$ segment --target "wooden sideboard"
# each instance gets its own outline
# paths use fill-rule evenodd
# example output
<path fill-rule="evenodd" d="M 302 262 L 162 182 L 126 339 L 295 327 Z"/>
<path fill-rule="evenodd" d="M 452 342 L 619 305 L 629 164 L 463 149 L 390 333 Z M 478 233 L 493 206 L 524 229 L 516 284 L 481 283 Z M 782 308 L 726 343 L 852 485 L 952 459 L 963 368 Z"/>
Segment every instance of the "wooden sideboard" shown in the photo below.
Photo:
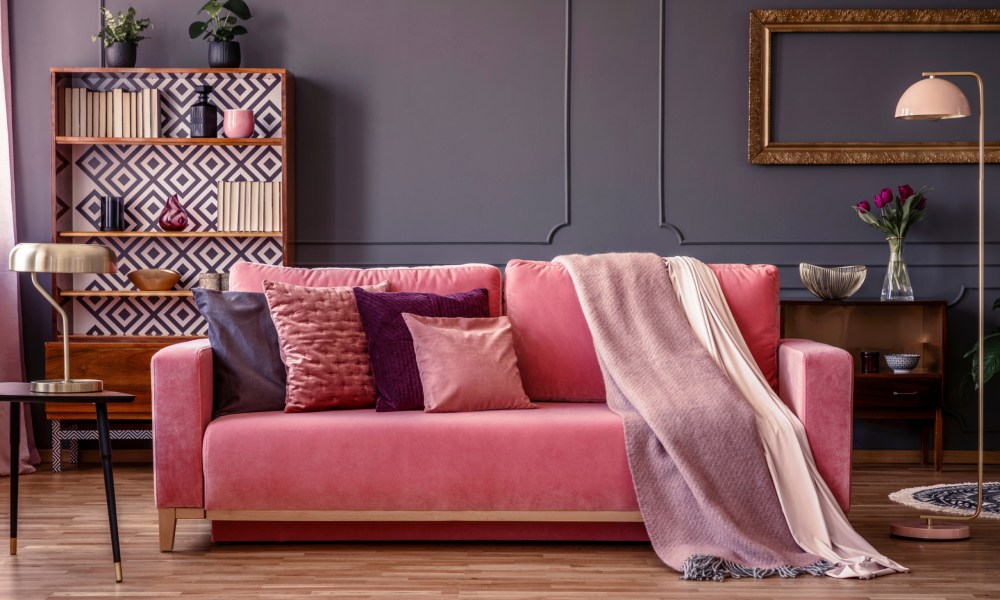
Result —
<path fill-rule="evenodd" d="M 808 300 L 782 300 L 781 305 L 781 337 L 811 339 L 842 348 L 851 353 L 855 364 L 854 387 L 854 417 L 858 419 L 912 421 L 920 421 L 929 424 L 924 433 L 933 430 L 931 444 L 922 439 L 923 461 L 928 462 L 928 454 L 932 453 L 935 467 L 940 469 L 943 443 L 942 408 L 944 399 L 947 326 L 947 309 L 945 301 L 933 300 L 905 302 L 856 300 L 830 301 Z M 886 365 L 884 355 L 892 353 L 913 353 L 921 355 L 917 368 L 907 374 L 896 374 Z M 879 373 L 862 373 L 860 354 L 863 350 L 880 352 Z"/>

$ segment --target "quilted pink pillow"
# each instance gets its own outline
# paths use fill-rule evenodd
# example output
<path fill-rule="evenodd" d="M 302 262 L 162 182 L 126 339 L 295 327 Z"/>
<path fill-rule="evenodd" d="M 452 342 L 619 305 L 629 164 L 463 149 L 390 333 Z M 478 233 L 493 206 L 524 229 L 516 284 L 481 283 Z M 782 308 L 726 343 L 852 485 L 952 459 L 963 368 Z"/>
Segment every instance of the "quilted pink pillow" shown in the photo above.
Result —
<path fill-rule="evenodd" d="M 367 350 L 367 339 L 361 323 L 353 290 L 349 287 L 315 288 L 268 281 L 263 281 L 264 292 L 277 333 L 287 373 L 284 412 L 305 412 L 341 408 L 360 408 L 372 406 L 375 400 L 375 392 Z M 365 287 L 368 291 L 383 292 L 388 289 L 388 282 Z"/>
<path fill-rule="evenodd" d="M 402 316 L 411 334 L 423 391 L 425 412 L 458 412 L 488 410 L 534 408 L 524 391 L 517 365 L 510 322 L 507 317 L 489 318 L 464 318 L 426 317 L 404 312 Z"/>

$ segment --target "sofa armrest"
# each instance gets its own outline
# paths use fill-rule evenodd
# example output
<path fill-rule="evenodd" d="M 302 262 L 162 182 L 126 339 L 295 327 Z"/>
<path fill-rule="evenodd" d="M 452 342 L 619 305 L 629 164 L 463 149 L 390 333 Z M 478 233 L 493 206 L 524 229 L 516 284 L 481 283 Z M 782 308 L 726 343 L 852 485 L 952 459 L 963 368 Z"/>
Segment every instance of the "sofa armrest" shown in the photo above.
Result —
<path fill-rule="evenodd" d="M 828 345 L 804 339 L 782 339 L 779 345 L 778 354 L 779 376 L 779 397 L 796 415 L 803 424 L 819 472 L 845 512 L 849 510 L 851 495 L 853 405 L 853 359 L 847 351 Z"/>
<path fill-rule="evenodd" d="M 155 353 L 151 362 L 154 481 L 156 506 L 160 508 L 185 507 L 204 507 L 203 463 L 202 452 L 204 432 L 211 419 L 213 400 L 213 354 L 208 339 L 199 339 L 168 346 Z"/>

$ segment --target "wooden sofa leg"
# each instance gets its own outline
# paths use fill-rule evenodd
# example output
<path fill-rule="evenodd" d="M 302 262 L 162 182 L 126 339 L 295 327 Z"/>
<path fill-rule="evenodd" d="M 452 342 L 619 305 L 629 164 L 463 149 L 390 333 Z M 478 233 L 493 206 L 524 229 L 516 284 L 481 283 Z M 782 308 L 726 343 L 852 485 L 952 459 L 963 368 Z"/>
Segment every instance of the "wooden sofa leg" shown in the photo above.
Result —
<path fill-rule="evenodd" d="M 177 508 L 164 508 L 158 510 L 159 516 L 159 543 L 161 552 L 168 552 L 173 550 L 177 518 Z"/>

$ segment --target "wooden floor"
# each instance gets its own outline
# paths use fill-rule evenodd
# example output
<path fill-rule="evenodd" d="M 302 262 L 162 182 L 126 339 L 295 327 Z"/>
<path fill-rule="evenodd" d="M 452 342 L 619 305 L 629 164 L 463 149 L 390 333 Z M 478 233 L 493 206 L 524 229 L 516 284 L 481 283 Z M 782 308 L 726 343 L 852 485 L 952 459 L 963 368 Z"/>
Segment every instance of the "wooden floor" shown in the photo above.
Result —
<path fill-rule="evenodd" d="M 886 494 L 904 487 L 971 480 L 974 471 L 967 467 L 948 467 L 939 474 L 925 467 L 867 466 L 856 468 L 852 522 L 880 551 L 911 568 L 913 572 L 866 581 L 805 577 L 792 580 L 729 580 L 723 583 L 682 581 L 659 561 L 647 544 L 438 543 L 262 544 L 213 545 L 205 522 L 179 522 L 175 552 L 159 553 L 150 466 L 125 464 L 116 468 L 119 516 L 125 581 L 115 585 L 100 468 L 92 464 L 55 474 L 43 470 L 21 478 L 18 555 L 0 554 L 0 599 L 25 600 L 56 598 L 289 598 L 308 597 L 363 598 L 630 599 L 634 598 L 731 600 L 736 598 L 911 599 L 967 599 L 1000 598 L 1000 520 L 984 520 L 974 524 L 972 540 L 957 542 L 922 543 L 889 538 L 886 527 L 890 521 L 916 513 L 887 501 Z M 0 478 L 0 533 L 7 537 L 8 480 Z M 988 479 L 1000 479 L 1000 468 L 989 468 Z"/>

